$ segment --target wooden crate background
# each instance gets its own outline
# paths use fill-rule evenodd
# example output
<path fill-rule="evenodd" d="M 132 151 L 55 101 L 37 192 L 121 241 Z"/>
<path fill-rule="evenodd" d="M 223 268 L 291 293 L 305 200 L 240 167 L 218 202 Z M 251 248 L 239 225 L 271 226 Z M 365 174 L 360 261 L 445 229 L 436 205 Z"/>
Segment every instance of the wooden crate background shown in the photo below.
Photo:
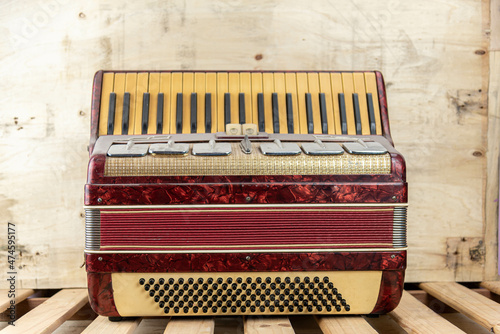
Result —
<path fill-rule="evenodd" d="M 0 290 L 0 334 L 28 334 L 51 333 L 58 334 L 95 333 L 174 334 L 178 333 L 189 334 L 211 334 L 350 334 L 354 333 L 373 334 L 379 333 L 390 334 L 466 334 L 500 333 L 500 280 L 480 283 L 468 284 L 470 288 L 455 282 L 445 282 L 423 283 L 417 286 L 412 284 L 411 290 L 405 290 L 399 305 L 394 311 L 379 317 L 357 316 L 316 316 L 298 315 L 286 316 L 279 314 L 272 316 L 173 317 L 129 318 L 119 322 L 110 322 L 107 317 L 97 316 L 89 307 L 86 289 L 39 290 L 19 289 L 16 296 L 17 308 L 17 320 L 14 327 L 9 325 L 9 313 L 6 309 L 11 304 L 5 290 Z"/>
<path fill-rule="evenodd" d="M 55 0 L 43 2 L 30 0 L 23 2 L 7 2 L 0 5 L 0 183 L 0 250 L 6 253 L 7 222 L 16 223 L 19 255 L 18 287 L 33 288 L 84 287 L 86 283 L 83 262 L 84 218 L 82 208 L 89 134 L 91 84 L 93 75 L 98 69 L 311 70 L 382 70 L 386 80 L 391 128 L 396 146 L 407 159 L 409 190 L 409 247 L 407 281 L 477 281 L 497 279 L 497 217 L 499 117 L 500 37 L 499 0 L 438 2 L 427 0 L 414 2 L 357 0 L 353 1 L 281 1 L 273 0 L 235 1 L 148 1 L 98 2 Z M 7 273 L 7 261 L 0 261 L 0 272 Z M 6 288 L 6 281 L 1 279 L 0 288 Z"/>

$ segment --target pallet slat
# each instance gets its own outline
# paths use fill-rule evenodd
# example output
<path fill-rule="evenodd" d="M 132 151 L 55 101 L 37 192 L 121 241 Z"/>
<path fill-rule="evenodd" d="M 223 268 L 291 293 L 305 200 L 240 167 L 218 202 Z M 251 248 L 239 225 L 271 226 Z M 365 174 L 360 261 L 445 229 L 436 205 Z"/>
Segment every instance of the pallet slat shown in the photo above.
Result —
<path fill-rule="evenodd" d="M 17 333 L 29 334 L 30 333 L 50 333 L 53 331 L 74 314 L 88 302 L 87 289 L 64 289 L 59 292 L 40 305 L 23 316 L 15 322 L 15 326 L 10 326 L 1 331 L 2 334 Z"/>
<path fill-rule="evenodd" d="M 290 322 L 288 318 L 284 317 L 268 317 L 260 318 L 249 317 L 245 318 L 244 325 L 244 334 L 291 334 L 295 333 Z"/>
<path fill-rule="evenodd" d="M 125 334 L 132 333 L 137 328 L 141 321 L 141 318 L 130 319 L 126 319 L 119 322 L 113 322 L 109 321 L 108 317 L 98 316 L 81 334 L 95 333 L 118 334 Z"/>
<path fill-rule="evenodd" d="M 457 283 L 451 282 L 445 283 L 420 283 L 420 288 L 451 307 L 472 319 L 490 331 L 496 333 L 500 333 L 500 304 L 497 303 Z"/>
<path fill-rule="evenodd" d="M 5 289 L 1 289 L 0 292 L 0 314 L 8 309 L 10 305 L 9 290 Z M 15 303 L 17 304 L 24 300 L 28 297 L 32 295 L 35 291 L 31 289 L 17 289 L 15 292 Z"/>
<path fill-rule="evenodd" d="M 192 318 L 174 318 L 169 321 L 163 334 L 173 334 L 177 333 L 188 334 L 194 334 L 198 333 L 203 334 L 213 334 L 215 327 L 215 323 L 213 318 L 198 318 L 200 319 Z"/>
<path fill-rule="evenodd" d="M 319 326 L 323 333 L 328 334 L 337 334 L 362 333 L 377 333 L 377 331 L 371 327 L 369 323 L 361 317 L 343 316 L 336 317 L 316 317 L 316 320 Z"/>
<path fill-rule="evenodd" d="M 458 311 L 462 317 L 466 316 L 475 322 L 473 326 L 481 326 L 494 333 L 500 333 L 500 304 L 460 284 L 452 282 L 442 282 L 440 283 L 420 283 L 420 288 L 430 295 Z M 87 291 L 83 289 L 63 289 L 56 294 L 21 317 L 16 322 L 16 326 L 1 326 L 0 334 L 17 333 L 50 333 L 71 317 L 87 303 Z M 433 334 L 446 333 L 464 333 L 461 329 L 435 313 L 405 290 L 399 306 L 386 317 L 397 327 L 399 324 L 398 330 L 414 333 L 429 333 Z M 381 329 L 360 316 L 315 316 L 314 318 L 322 332 L 326 334 L 339 333 L 375 333 Z M 243 319 L 244 334 L 268 333 L 293 334 L 294 330 L 289 319 L 285 317 L 248 317 Z M 215 318 L 171 318 L 163 333 L 180 333 L 185 334 L 196 333 L 213 334 L 215 330 Z M 82 333 L 133 333 L 140 325 L 142 318 L 126 319 L 120 322 L 110 322 L 107 317 L 98 316 Z M 0 290 L 0 310 L 6 312 L 11 300 L 7 298 L 7 290 Z M 21 289 L 16 291 L 16 300 L 18 304 L 35 292 L 30 289 Z M 500 295 L 500 282 L 483 282 L 480 286 Z M 167 318 L 159 329 L 164 328 Z M 309 321 L 314 321 L 312 316 Z"/>
<path fill-rule="evenodd" d="M 405 330 L 410 333 L 435 334 L 464 333 L 464 332 L 434 312 L 406 291 L 404 291 L 400 304 L 395 310 L 388 314 Z"/>
<path fill-rule="evenodd" d="M 484 288 L 485 288 L 494 293 L 500 295 L 500 281 L 489 281 L 485 282 L 483 282 L 479 285 Z"/>

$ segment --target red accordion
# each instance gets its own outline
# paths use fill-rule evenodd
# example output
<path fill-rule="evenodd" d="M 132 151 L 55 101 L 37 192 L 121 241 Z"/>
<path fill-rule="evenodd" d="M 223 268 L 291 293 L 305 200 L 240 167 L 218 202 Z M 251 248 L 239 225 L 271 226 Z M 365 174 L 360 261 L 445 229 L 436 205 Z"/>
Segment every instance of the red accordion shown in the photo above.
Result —
<path fill-rule="evenodd" d="M 139 316 L 289 314 L 380 314 L 392 310 L 399 302 L 402 292 L 406 262 L 406 228 L 407 188 L 404 158 L 394 149 L 390 133 L 383 76 L 378 72 L 190 72 L 183 71 L 131 72 L 98 71 L 94 79 L 88 180 L 85 189 L 86 232 L 85 251 L 91 306 L 98 314 L 111 317 Z"/>

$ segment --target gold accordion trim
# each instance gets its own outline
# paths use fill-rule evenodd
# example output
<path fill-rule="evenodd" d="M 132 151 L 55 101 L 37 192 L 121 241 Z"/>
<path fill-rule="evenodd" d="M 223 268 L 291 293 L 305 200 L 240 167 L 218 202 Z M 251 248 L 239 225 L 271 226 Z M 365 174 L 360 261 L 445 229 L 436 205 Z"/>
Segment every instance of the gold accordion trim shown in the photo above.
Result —
<path fill-rule="evenodd" d="M 303 154 L 292 156 L 268 156 L 261 154 L 258 145 L 253 143 L 253 154 L 245 154 L 240 150 L 237 143 L 232 143 L 232 153 L 228 156 L 194 156 L 190 154 L 182 156 L 170 155 L 148 155 L 144 157 L 108 157 L 106 161 L 104 175 L 109 176 L 187 176 L 238 175 L 351 175 L 374 174 L 391 174 L 391 159 L 389 154 L 377 155 L 354 155 L 346 153 L 341 155 L 315 156 Z"/>

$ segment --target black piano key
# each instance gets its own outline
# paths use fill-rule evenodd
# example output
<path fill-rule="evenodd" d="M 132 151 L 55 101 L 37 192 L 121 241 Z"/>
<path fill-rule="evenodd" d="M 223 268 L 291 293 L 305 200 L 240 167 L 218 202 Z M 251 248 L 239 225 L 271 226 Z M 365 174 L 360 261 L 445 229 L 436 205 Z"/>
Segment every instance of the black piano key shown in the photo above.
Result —
<path fill-rule="evenodd" d="M 294 133 L 293 114 L 293 108 L 292 95 L 291 93 L 287 93 L 286 96 L 286 103 L 287 117 L 288 133 L 292 134 Z"/>
<path fill-rule="evenodd" d="M 263 93 L 258 93 L 257 96 L 258 115 L 258 119 L 259 131 L 264 132 L 265 130 L 265 125 L 264 106 L 264 98 Z"/>
<path fill-rule="evenodd" d="M 206 93 L 205 98 L 205 131 L 206 133 L 210 133 L 211 132 L 212 124 L 212 117 L 211 119 L 212 113 L 212 108 L 211 97 L 211 93 Z"/>
<path fill-rule="evenodd" d="M 342 135 L 343 134 L 347 134 L 347 124 L 346 109 L 344 93 L 339 93 L 338 95 L 340 112 L 341 126 Z"/>
<path fill-rule="evenodd" d="M 142 134 L 147 134 L 148 130 L 149 110 L 149 102 L 150 94 L 148 93 L 143 93 L 143 97 L 142 114 Z"/>
<path fill-rule="evenodd" d="M 128 134 L 129 126 L 130 103 L 130 93 L 126 92 L 124 94 L 123 106 L 122 125 L 122 134 L 124 134 L 124 135 Z"/>
<path fill-rule="evenodd" d="M 196 133 L 197 131 L 197 93 L 191 93 L 190 110 L 191 108 L 191 133 Z"/>
<path fill-rule="evenodd" d="M 112 92 L 111 94 L 110 92 L 109 105 L 108 116 L 107 133 L 108 135 L 112 135 L 114 131 L 114 120 L 115 116 L 116 98 L 116 93 Z"/>
<path fill-rule="evenodd" d="M 244 124 L 246 123 L 245 106 L 245 97 L 244 93 L 239 93 L 239 122 L 240 124 Z"/>
<path fill-rule="evenodd" d="M 372 93 L 368 93 L 366 94 L 367 100 L 368 114 L 369 116 L 370 132 L 373 135 L 377 134 L 376 133 L 376 125 L 374 107 L 373 102 Z"/>
<path fill-rule="evenodd" d="M 182 133 L 183 110 L 183 94 L 181 93 L 177 93 L 176 100 L 176 133 Z"/>
<path fill-rule="evenodd" d="M 280 132 L 279 121 L 279 113 L 278 98 L 278 94 L 276 93 L 272 93 L 272 107 L 273 125 L 273 129 L 274 133 L 278 133 Z"/>
<path fill-rule="evenodd" d="M 320 110 L 321 121 L 322 129 L 322 133 L 327 135 L 328 131 L 327 113 L 326 108 L 326 100 L 325 93 L 321 93 L 319 94 Z"/>
<path fill-rule="evenodd" d="M 225 123 L 223 124 L 227 124 L 231 123 L 231 117 L 230 98 L 230 93 L 225 93 L 224 96 L 224 115 Z"/>
<path fill-rule="evenodd" d="M 357 93 L 353 93 L 353 103 L 355 119 L 356 129 L 356 134 L 358 134 L 358 135 L 362 134 L 361 119 L 359 101 L 358 95 Z"/>
<path fill-rule="evenodd" d="M 310 134 L 314 133 L 314 129 L 312 105 L 312 98 L 310 93 L 306 93 L 305 97 L 306 99 L 306 113 L 307 119 L 308 133 Z"/>
<path fill-rule="evenodd" d="M 162 134 L 163 132 L 163 118 L 164 98 L 164 93 L 158 93 L 157 104 L 157 134 Z"/>

